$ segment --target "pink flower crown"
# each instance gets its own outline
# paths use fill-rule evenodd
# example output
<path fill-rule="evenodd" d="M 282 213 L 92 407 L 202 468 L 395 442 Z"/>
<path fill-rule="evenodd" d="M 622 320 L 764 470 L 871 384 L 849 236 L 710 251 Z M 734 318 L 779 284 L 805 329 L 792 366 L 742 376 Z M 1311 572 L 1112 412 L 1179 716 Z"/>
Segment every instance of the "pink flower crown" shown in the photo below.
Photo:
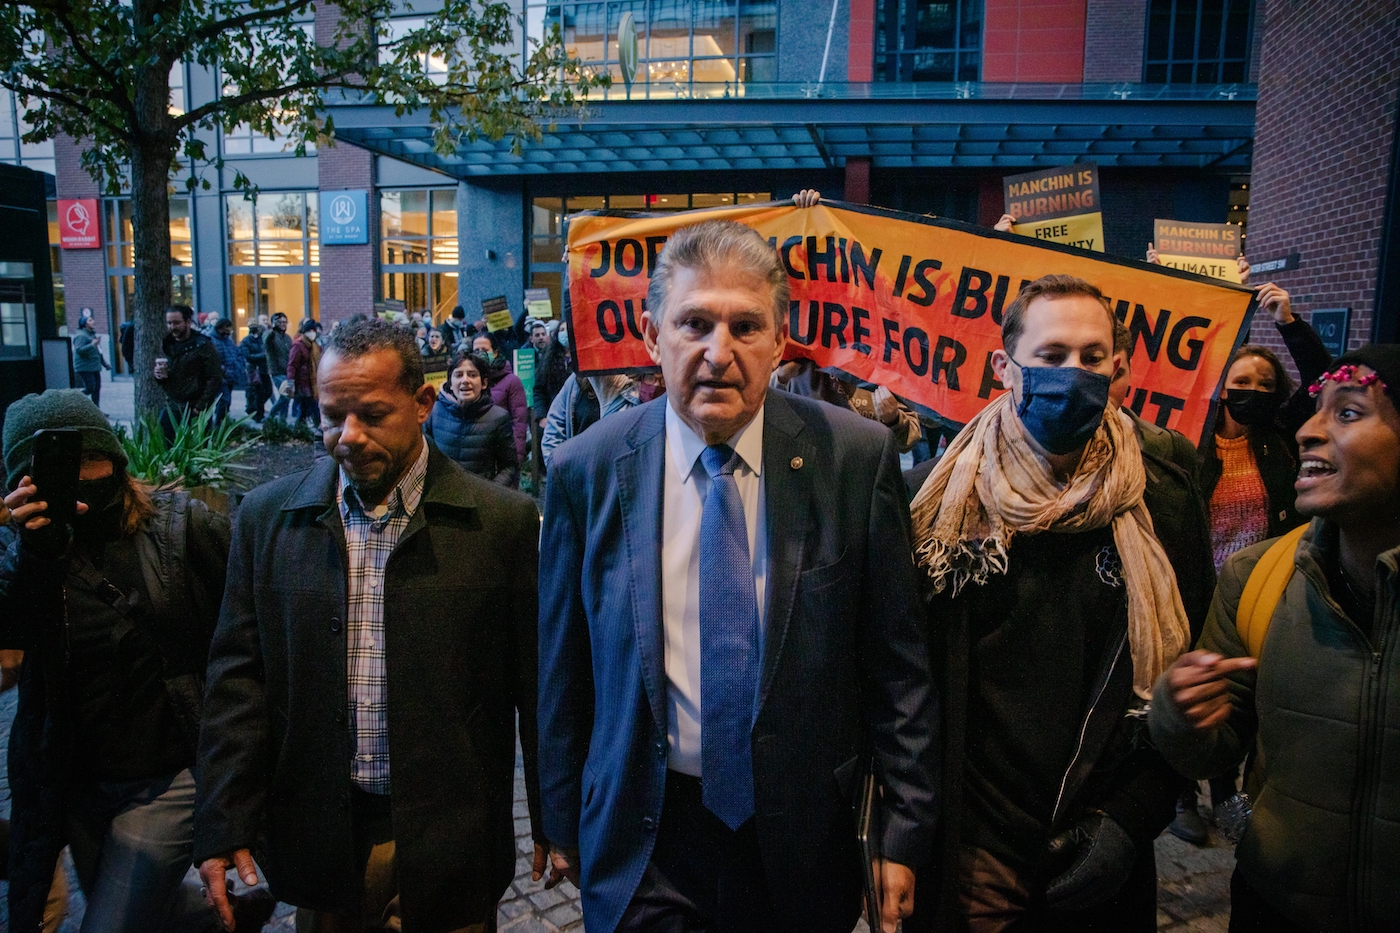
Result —
<path fill-rule="evenodd" d="M 1364 387 L 1377 383 L 1383 391 L 1388 388 L 1375 371 L 1360 377 L 1356 375 L 1358 366 L 1347 364 L 1339 367 L 1334 372 L 1322 374 L 1316 382 L 1309 386 L 1308 391 L 1310 396 L 1315 397 L 1319 395 L 1325 382 L 1331 381 L 1341 384 L 1355 381 L 1359 386 Z"/>

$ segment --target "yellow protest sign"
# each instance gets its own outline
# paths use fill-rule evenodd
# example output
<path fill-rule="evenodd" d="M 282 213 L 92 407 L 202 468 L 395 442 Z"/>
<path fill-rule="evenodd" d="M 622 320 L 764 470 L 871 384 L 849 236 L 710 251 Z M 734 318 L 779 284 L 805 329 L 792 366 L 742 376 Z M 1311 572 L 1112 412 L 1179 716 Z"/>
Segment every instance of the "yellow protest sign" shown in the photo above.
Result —
<path fill-rule="evenodd" d="M 1237 261 L 1240 254 L 1239 227 L 1229 224 L 1183 222 L 1174 220 L 1154 219 L 1154 245 L 1161 265 L 1234 283 L 1241 282 Z"/>
<path fill-rule="evenodd" d="M 569 218 L 565 313 L 580 373 L 604 373 L 654 365 L 641 339 L 648 283 L 668 237 L 680 227 L 711 219 L 730 219 L 751 226 L 771 242 L 788 273 L 791 289 L 787 358 L 807 358 L 861 381 L 884 386 L 915 406 L 955 424 L 965 423 L 1004 390 L 991 369 L 991 352 L 1001 347 L 1001 313 L 1024 283 L 1051 272 L 1079 276 L 1099 286 L 1132 335 L 1132 384 L 1127 403 L 1146 419 L 1199 439 L 1211 422 L 1228 358 L 1247 336 L 1254 305 L 1252 291 L 1143 262 L 1124 260 L 945 220 L 825 200 L 816 208 L 800 209 L 787 202 L 656 215 L 579 214 Z"/>
<path fill-rule="evenodd" d="M 1017 234 L 1099 252 L 1105 251 L 1097 167 L 1094 163 L 1080 163 L 1072 165 L 1004 178 L 1005 212 L 1017 220 L 1011 230 Z"/>

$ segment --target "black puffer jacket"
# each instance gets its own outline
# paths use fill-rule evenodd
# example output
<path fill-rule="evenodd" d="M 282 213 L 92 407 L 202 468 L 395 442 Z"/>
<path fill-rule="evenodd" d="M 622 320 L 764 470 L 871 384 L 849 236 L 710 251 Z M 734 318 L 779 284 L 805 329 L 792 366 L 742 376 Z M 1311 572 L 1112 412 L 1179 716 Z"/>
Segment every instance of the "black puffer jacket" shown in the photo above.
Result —
<path fill-rule="evenodd" d="M 20 681 L 18 710 L 11 734 L 8 759 L 13 801 L 9 854 L 9 902 L 11 930 L 39 931 L 56 861 L 66 841 L 65 808 L 74 773 L 82 767 L 85 750 L 76 746 L 77 725 L 69 701 L 74 692 L 67 651 L 71 608 L 101 599 L 91 565 L 78 558 L 45 559 L 32 551 L 21 539 L 12 536 L 0 557 L 0 647 L 23 649 L 26 653 Z M 153 497 L 158 513 L 133 536 L 119 539 L 107 548 L 134 548 L 146 586 L 125 593 L 131 607 L 128 623 L 159 648 L 165 691 L 193 760 L 200 715 L 205 666 L 223 592 L 231 537 L 227 521 L 184 493 L 157 493 Z"/>
<path fill-rule="evenodd" d="M 519 475 L 511 417 L 506 410 L 493 405 L 489 393 L 483 392 L 476 401 L 464 406 L 445 387 L 438 396 L 424 431 L 447 457 L 455 461 L 468 471 L 508 487 L 517 486 Z"/>
<path fill-rule="evenodd" d="M 1298 468 L 1296 433 L 1315 411 L 1315 404 L 1307 388 L 1331 367 L 1332 358 L 1317 334 L 1306 321 L 1296 317 L 1293 322 L 1277 327 L 1300 374 L 1301 384 L 1281 409 L 1274 425 L 1250 428 L 1250 444 L 1268 499 L 1269 537 L 1276 537 L 1304 523 L 1306 519 L 1296 511 L 1294 484 Z M 1201 460 L 1200 481 L 1207 509 L 1223 468 L 1215 446 L 1215 431 L 1209 431 L 1199 447 Z"/>

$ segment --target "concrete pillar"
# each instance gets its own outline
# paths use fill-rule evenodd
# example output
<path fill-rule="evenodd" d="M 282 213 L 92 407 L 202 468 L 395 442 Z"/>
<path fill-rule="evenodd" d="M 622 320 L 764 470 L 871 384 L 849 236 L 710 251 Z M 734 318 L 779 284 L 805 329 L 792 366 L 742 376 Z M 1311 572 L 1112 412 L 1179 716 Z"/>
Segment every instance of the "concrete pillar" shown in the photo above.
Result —
<path fill-rule="evenodd" d="M 458 187 L 457 200 L 460 274 L 459 279 L 459 300 L 469 322 L 481 317 L 481 300 L 501 295 L 506 296 L 513 316 L 518 316 L 523 309 L 523 291 L 526 285 L 524 248 L 525 212 L 524 197 L 518 182 L 490 186 L 472 182 L 461 182 Z"/>

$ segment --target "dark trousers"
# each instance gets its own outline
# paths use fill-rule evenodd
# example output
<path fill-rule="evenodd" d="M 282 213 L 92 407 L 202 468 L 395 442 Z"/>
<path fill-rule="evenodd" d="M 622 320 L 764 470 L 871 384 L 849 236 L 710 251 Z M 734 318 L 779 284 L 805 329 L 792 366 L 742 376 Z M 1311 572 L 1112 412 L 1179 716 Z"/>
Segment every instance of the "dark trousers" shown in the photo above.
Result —
<path fill-rule="evenodd" d="M 346 914 L 297 908 L 295 920 L 296 933 L 374 933 L 403 930 L 398 887 L 395 843 L 388 795 L 369 794 L 356 789 L 352 791 L 355 847 L 357 863 L 364 867 L 363 902 L 360 912 Z M 495 933 L 497 926 L 495 904 L 481 922 L 462 928 L 452 933 Z"/>
<path fill-rule="evenodd" d="M 269 378 L 260 372 L 257 381 L 250 381 L 245 391 L 245 413 L 256 421 L 262 421 L 266 404 L 271 394 Z"/>
<path fill-rule="evenodd" d="M 92 399 L 93 403 L 100 406 L 101 380 L 100 370 L 91 372 L 78 372 L 77 374 L 82 384 L 82 391 Z"/>
<path fill-rule="evenodd" d="M 1231 911 L 1229 933 L 1316 933 L 1299 925 L 1265 901 L 1236 868 L 1232 876 L 1231 883 Z"/>
<path fill-rule="evenodd" d="M 699 779 L 668 770 L 661 824 L 651 859 L 617 928 L 618 933 L 763 933 L 783 929 L 772 910 L 753 818 L 732 831 L 703 805 Z"/>
<path fill-rule="evenodd" d="M 1045 904 L 1047 881 L 1013 867 L 988 851 L 966 844 L 960 847 L 956 872 L 956 903 L 941 912 L 935 896 L 936 884 L 931 878 L 924 899 L 915 898 L 915 915 L 904 922 L 907 933 L 923 933 L 938 929 L 938 915 L 952 915 L 952 930 L 968 933 L 1156 933 L 1156 886 L 1155 851 L 1149 846 L 1139 852 L 1128 878 L 1113 897 L 1097 907 L 1082 911 L 1055 911 Z"/>

